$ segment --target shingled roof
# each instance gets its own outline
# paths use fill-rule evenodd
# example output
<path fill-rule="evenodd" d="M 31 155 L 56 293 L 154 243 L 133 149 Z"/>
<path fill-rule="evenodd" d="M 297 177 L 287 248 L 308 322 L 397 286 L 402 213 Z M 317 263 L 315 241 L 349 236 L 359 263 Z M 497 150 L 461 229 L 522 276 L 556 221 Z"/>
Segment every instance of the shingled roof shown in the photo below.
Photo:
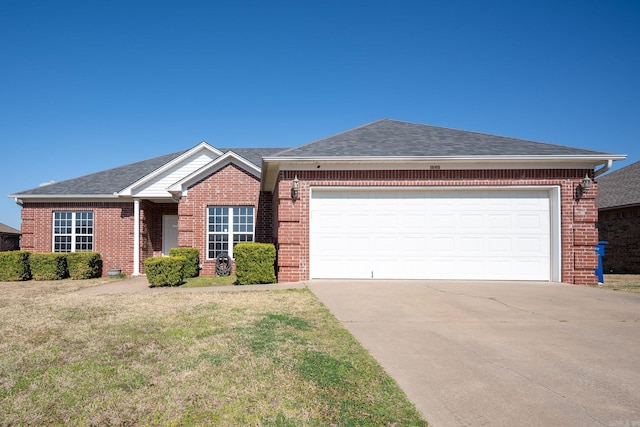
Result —
<path fill-rule="evenodd" d="M 354 157 L 432 157 L 465 156 L 558 156 L 602 155 L 607 153 L 506 137 L 387 119 L 382 119 L 372 123 L 297 147 L 286 150 L 276 154 L 275 158 Z"/>
<path fill-rule="evenodd" d="M 599 209 L 608 209 L 627 206 L 640 205 L 640 161 L 609 173 L 598 178 L 598 195 L 596 199 L 596 204 Z"/>
<path fill-rule="evenodd" d="M 2 223 L 0 223 L 0 234 L 11 235 L 20 235 L 21 231 Z"/>
<path fill-rule="evenodd" d="M 112 195 L 131 185 L 157 169 L 170 162 L 188 150 L 181 151 L 126 165 L 63 181 L 15 193 L 21 195 L 47 196 L 80 195 L 84 196 L 97 195 Z M 218 150 L 224 152 L 232 151 L 260 168 L 263 157 L 284 150 L 280 148 L 227 148 Z"/>

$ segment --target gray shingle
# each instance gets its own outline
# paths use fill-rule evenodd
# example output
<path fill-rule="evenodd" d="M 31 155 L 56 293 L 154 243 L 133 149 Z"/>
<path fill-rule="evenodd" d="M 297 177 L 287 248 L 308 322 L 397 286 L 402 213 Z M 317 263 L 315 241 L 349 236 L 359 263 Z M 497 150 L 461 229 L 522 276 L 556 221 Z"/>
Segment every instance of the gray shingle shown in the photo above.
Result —
<path fill-rule="evenodd" d="M 640 161 L 597 178 L 598 186 L 598 195 L 596 199 L 596 203 L 599 209 L 602 209 L 640 204 Z"/>
<path fill-rule="evenodd" d="M 589 155 L 606 154 L 601 152 L 480 133 L 406 122 L 387 119 L 383 119 L 360 127 L 301 146 L 282 151 L 274 156 L 280 158 L 294 157 L 301 158 L 326 157 L 415 157 L 479 156 L 530 155 L 536 156 L 553 155 Z"/>
<path fill-rule="evenodd" d="M 271 156 L 286 149 L 284 148 L 221 148 L 218 150 L 225 152 L 232 151 L 245 159 L 249 161 L 258 167 L 261 167 L 263 157 Z"/>
<path fill-rule="evenodd" d="M 147 175 L 185 152 L 186 150 L 146 160 L 87 175 L 51 184 L 16 193 L 22 195 L 110 195 L 123 189 Z"/>
<path fill-rule="evenodd" d="M 39 187 L 16 193 L 22 195 L 50 195 L 54 196 L 69 195 L 110 195 L 123 189 L 134 183 L 182 154 L 188 150 L 178 152 L 146 160 L 87 175 Z M 283 148 L 228 148 L 219 150 L 223 152 L 232 151 L 261 168 L 262 156 L 272 155 L 283 150 Z"/>
<path fill-rule="evenodd" d="M 2 223 L 0 223 L 0 234 L 17 235 L 21 234 L 21 231 Z"/>

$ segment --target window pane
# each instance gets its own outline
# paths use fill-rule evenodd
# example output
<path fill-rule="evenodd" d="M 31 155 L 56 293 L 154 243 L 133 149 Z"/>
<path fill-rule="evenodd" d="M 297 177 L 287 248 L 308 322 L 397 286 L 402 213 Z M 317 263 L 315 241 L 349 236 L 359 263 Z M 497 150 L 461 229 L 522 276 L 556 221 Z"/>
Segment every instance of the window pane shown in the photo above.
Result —
<path fill-rule="evenodd" d="M 89 251 L 93 251 L 93 212 L 82 211 L 84 212 L 54 212 L 53 217 L 53 252 Z"/>
<path fill-rule="evenodd" d="M 240 206 L 236 207 L 209 207 L 208 212 L 207 235 L 208 242 L 207 259 L 215 259 L 222 252 L 230 252 L 229 241 L 233 242 L 233 246 L 240 242 L 250 242 L 254 241 L 254 208 L 250 206 Z"/>
<path fill-rule="evenodd" d="M 208 258 L 211 259 L 215 258 L 223 252 L 228 252 L 228 234 L 210 234 L 208 240 Z"/>

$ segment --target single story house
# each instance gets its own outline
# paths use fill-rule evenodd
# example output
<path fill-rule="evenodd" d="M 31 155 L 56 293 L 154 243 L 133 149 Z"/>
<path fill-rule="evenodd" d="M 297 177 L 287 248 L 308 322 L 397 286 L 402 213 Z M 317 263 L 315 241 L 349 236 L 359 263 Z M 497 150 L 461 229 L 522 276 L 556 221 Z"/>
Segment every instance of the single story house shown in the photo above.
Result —
<path fill-rule="evenodd" d="M 602 176 L 598 180 L 599 191 L 596 201 L 599 216 L 598 223 L 599 240 L 608 242 L 605 246 L 605 254 L 602 260 L 604 272 L 625 274 L 640 274 L 640 161 Z"/>
<path fill-rule="evenodd" d="M 319 278 L 403 279 L 541 280 L 580 284 L 596 284 L 597 210 L 595 204 L 597 185 L 592 179 L 626 156 L 596 151 L 386 119 L 382 119 L 311 143 L 288 149 L 260 148 L 222 149 L 202 142 L 191 149 L 9 195 L 22 207 L 23 250 L 35 251 L 99 251 L 106 269 L 117 268 L 132 276 L 143 273 L 144 258 L 167 254 L 171 246 L 196 247 L 201 251 L 202 275 L 214 275 L 216 257 L 226 251 L 233 258 L 233 246 L 240 241 L 275 242 L 277 249 L 277 277 L 281 283 Z"/>
<path fill-rule="evenodd" d="M 20 230 L 18 230 L 2 223 L 0 223 L 0 251 L 9 251 L 18 250 L 20 247 L 20 238 L 21 234 Z"/>

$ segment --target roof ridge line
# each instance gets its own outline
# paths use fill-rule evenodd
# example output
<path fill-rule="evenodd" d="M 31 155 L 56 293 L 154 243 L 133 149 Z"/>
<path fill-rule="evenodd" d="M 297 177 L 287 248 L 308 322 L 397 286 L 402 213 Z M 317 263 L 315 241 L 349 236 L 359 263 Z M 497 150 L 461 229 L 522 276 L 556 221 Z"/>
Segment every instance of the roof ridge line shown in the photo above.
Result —
<path fill-rule="evenodd" d="M 392 119 L 382 118 L 356 127 L 351 129 L 346 130 L 327 136 L 320 138 L 304 144 L 289 148 L 277 153 L 279 155 L 295 149 L 297 149 L 311 145 L 324 140 L 357 130 L 361 129 L 379 122 L 388 121 Z"/>

